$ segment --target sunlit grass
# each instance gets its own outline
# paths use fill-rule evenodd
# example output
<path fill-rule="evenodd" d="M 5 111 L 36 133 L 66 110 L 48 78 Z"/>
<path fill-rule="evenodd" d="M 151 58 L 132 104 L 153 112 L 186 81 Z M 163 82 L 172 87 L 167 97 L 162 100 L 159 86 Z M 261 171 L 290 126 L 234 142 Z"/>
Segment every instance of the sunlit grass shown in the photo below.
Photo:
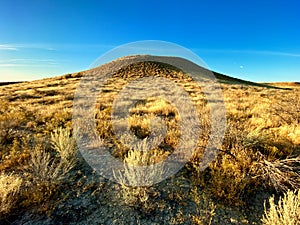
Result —
<path fill-rule="evenodd" d="M 235 84 L 221 84 L 227 115 L 227 129 L 218 158 L 204 171 L 199 171 L 198 166 L 209 137 L 210 121 L 208 114 L 210 109 L 200 88 L 188 77 L 181 72 L 149 64 L 149 70 L 156 76 L 163 70 L 167 77 L 183 88 L 190 96 L 198 112 L 201 130 L 198 145 L 188 164 L 179 173 L 186 177 L 179 181 L 180 185 L 189 186 L 190 190 L 183 197 L 175 191 L 171 192 L 167 189 L 160 189 L 156 186 L 150 187 L 132 187 L 127 183 L 136 184 L 144 177 L 139 176 L 131 165 L 150 165 L 162 161 L 172 153 L 178 144 L 178 140 L 181 134 L 180 125 L 181 118 L 174 106 L 163 98 L 151 98 L 143 99 L 129 110 L 128 122 L 118 126 L 129 126 L 132 133 L 141 139 L 150 137 L 150 125 L 156 117 L 166 125 L 167 133 L 160 144 L 147 153 L 139 152 L 127 146 L 130 140 L 119 140 L 115 137 L 111 121 L 113 100 L 124 85 L 138 77 L 139 67 L 134 68 L 134 76 L 124 70 L 109 79 L 95 107 L 95 115 L 98 135 L 105 141 L 112 154 L 122 160 L 126 166 L 125 174 L 114 174 L 120 182 L 120 201 L 136 210 L 141 206 L 146 214 L 158 208 L 165 208 L 169 200 L 183 203 L 188 199 L 194 202 L 198 208 L 197 214 L 188 216 L 197 224 L 211 223 L 219 205 L 230 207 L 245 207 L 249 196 L 259 190 L 263 189 L 280 194 L 290 189 L 299 189 L 299 172 L 300 138 L 299 109 L 300 89 L 284 90 Z M 74 93 L 82 74 L 74 74 L 59 78 L 54 78 L 0 87 L 0 158 L 1 190 L 7 190 L 0 195 L 2 203 L 1 215 L 5 217 L 10 215 L 10 209 L 26 210 L 43 205 L 40 210 L 47 213 L 55 208 L 55 204 L 64 192 L 71 192 L 69 184 L 73 181 L 70 175 L 79 174 L 79 170 L 86 165 L 77 161 L 76 145 L 73 138 L 72 123 L 72 108 Z M 209 196 L 208 211 L 199 206 L 200 190 Z M 178 221 L 188 218 L 178 212 Z M 161 124 L 151 124 L 159 129 Z M 151 198 L 159 201 L 154 204 Z M 165 168 L 161 168 L 162 173 Z"/>

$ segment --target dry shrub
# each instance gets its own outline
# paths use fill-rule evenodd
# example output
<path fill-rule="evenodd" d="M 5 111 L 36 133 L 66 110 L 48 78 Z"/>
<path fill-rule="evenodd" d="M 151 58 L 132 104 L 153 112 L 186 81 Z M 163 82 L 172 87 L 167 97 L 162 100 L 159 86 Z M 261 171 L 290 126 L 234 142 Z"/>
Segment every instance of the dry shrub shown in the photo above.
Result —
<path fill-rule="evenodd" d="M 5 113 L 1 115 L 0 116 L 0 145 L 5 145 L 12 142 L 14 139 L 14 138 L 19 136 L 18 133 L 18 129 L 17 129 L 20 125 L 25 119 L 25 115 L 23 113 L 19 112 L 16 112 L 12 113 L 8 113 L 10 114 Z"/>
<path fill-rule="evenodd" d="M 17 175 L 13 174 L 6 174 L 2 173 L 0 176 L 0 217 L 10 212 L 10 211 L 14 206 L 18 198 L 17 196 L 19 192 L 22 182 L 22 178 Z"/>
<path fill-rule="evenodd" d="M 271 136 L 267 136 L 262 133 L 250 132 L 247 136 L 239 135 L 233 135 L 231 130 L 225 138 L 223 145 L 223 149 L 217 161 L 210 166 L 210 178 L 209 182 L 212 194 L 226 203 L 232 205 L 238 205 L 243 202 L 243 198 L 256 189 L 262 186 L 269 189 L 274 189 L 278 192 L 286 191 L 290 188 L 295 189 L 300 188 L 300 160 L 299 156 L 292 157 L 293 147 L 290 143 L 280 138 L 276 143 Z"/>
<path fill-rule="evenodd" d="M 142 211 L 142 212 L 147 214 L 151 212 L 155 209 L 155 202 L 154 198 L 158 197 L 160 192 L 156 191 L 153 187 L 132 187 L 124 185 L 121 185 L 121 191 L 120 196 L 126 205 L 127 205 L 135 209 Z"/>
<path fill-rule="evenodd" d="M 54 150 L 59 153 L 59 155 L 63 161 L 68 161 L 71 163 L 75 160 L 76 148 L 76 143 L 75 139 L 71 136 L 71 132 L 70 129 L 60 127 L 52 132 L 51 135 L 51 143 Z"/>
<path fill-rule="evenodd" d="M 6 152 L 2 151 L 3 155 L 2 154 L 2 158 L 0 161 L 0 172 L 3 171 L 9 172 L 22 170 L 22 169 L 28 160 L 30 156 L 30 153 L 32 137 L 30 137 L 30 135 L 23 134 L 22 136 L 18 138 L 14 138 L 14 139 L 12 143 L 13 144 L 1 146 L 5 148 Z"/>
<path fill-rule="evenodd" d="M 283 159 L 279 159 L 272 161 L 265 160 L 263 155 L 259 161 L 258 160 L 257 167 L 257 177 L 263 182 L 264 186 L 274 188 L 278 192 L 287 191 L 289 188 L 298 189 L 300 188 L 300 157 L 289 158 Z"/>
<path fill-rule="evenodd" d="M 228 205 L 236 206 L 244 204 L 243 197 L 245 197 L 249 188 L 249 186 L 253 184 L 252 173 L 255 169 L 253 162 L 255 157 L 252 151 L 247 148 L 243 147 L 243 135 L 236 128 L 229 124 L 223 142 L 222 149 L 220 149 L 220 153 L 217 159 L 211 164 L 207 170 L 208 176 L 206 179 L 207 187 L 212 196 L 217 199 Z"/>
<path fill-rule="evenodd" d="M 28 160 L 28 164 L 24 169 L 25 174 L 27 178 L 26 189 L 23 193 L 23 199 L 24 197 L 23 205 L 28 206 L 35 204 L 45 203 L 50 200 L 56 195 L 57 195 L 62 186 L 67 180 L 69 178 L 70 172 L 76 164 L 76 149 L 74 139 L 70 135 L 70 130 L 66 128 L 67 129 L 60 129 L 52 133 L 51 138 L 51 144 L 58 154 L 54 155 L 47 151 L 44 146 L 40 143 L 33 147 L 30 153 L 30 159 Z M 44 210 L 48 210 L 47 206 Z"/>
<path fill-rule="evenodd" d="M 30 173 L 33 179 L 34 179 L 38 182 L 48 182 L 63 180 L 72 167 L 71 165 L 62 160 L 51 157 L 51 154 L 45 150 L 42 146 L 36 146 L 31 152 L 31 156 L 28 165 Z"/>
<path fill-rule="evenodd" d="M 285 158 L 289 156 L 293 153 L 294 149 L 294 147 L 292 143 L 287 139 L 283 137 L 273 134 L 264 132 L 258 129 L 254 130 L 250 130 L 244 139 L 242 144 L 246 147 L 250 149 L 252 149 L 253 152 L 257 152 L 262 154 L 270 160 L 272 160 L 280 158 Z"/>
<path fill-rule="evenodd" d="M 194 177 L 198 177 L 197 182 L 209 191 L 212 195 L 226 204 L 233 205 L 243 204 L 243 198 L 262 187 L 274 189 L 280 192 L 285 191 L 290 188 L 294 189 L 299 187 L 299 157 L 297 144 L 299 140 L 298 130 L 299 126 L 299 100 L 293 92 L 278 92 L 278 95 L 272 97 L 272 90 L 268 90 L 264 95 L 268 95 L 267 98 L 261 98 L 259 92 L 254 92 L 249 88 L 249 96 L 244 90 L 226 91 L 225 98 L 227 106 L 228 123 L 227 130 L 220 152 L 218 159 L 214 162 L 202 173 L 196 172 L 194 168 Z M 272 111 L 276 108 L 276 113 Z M 241 95 L 237 98 L 237 94 Z"/>
<path fill-rule="evenodd" d="M 263 224 L 266 225 L 299 225 L 300 223 L 300 190 L 296 191 L 294 191 L 288 190 L 284 195 L 284 196 L 279 198 L 278 204 L 275 204 L 274 200 L 274 196 L 269 199 L 269 209 L 267 209 L 266 202 L 264 205 L 265 209 L 265 213 L 262 219 Z"/>
<path fill-rule="evenodd" d="M 30 154 L 31 156 L 28 164 L 30 172 L 35 179 L 42 182 L 51 181 L 59 181 L 65 179 L 69 171 L 75 166 L 76 160 L 76 147 L 74 138 L 70 136 L 71 134 L 68 128 L 60 128 L 54 131 L 51 135 L 51 144 L 53 148 L 58 154 L 54 158 L 51 153 L 46 151 L 45 147 L 41 144 L 37 144 L 32 150 Z"/>
<path fill-rule="evenodd" d="M 251 130 L 246 136 L 242 142 L 243 146 L 251 151 L 252 157 L 253 158 L 251 166 L 252 168 L 249 172 L 253 179 L 259 184 L 265 187 L 274 189 L 278 192 L 286 191 L 290 188 L 296 189 L 300 187 L 299 183 L 300 179 L 299 167 L 300 157 L 294 154 L 296 147 L 288 140 L 282 137 L 273 134 L 265 133 L 259 130 Z"/>
<path fill-rule="evenodd" d="M 295 90 L 286 93 L 278 100 L 270 98 L 270 106 L 266 112 L 266 116 L 273 122 L 274 126 L 273 133 L 278 133 L 282 137 L 286 138 L 296 145 L 299 145 L 300 141 L 299 135 L 300 133 L 300 99 L 299 97 L 300 91 L 295 89 Z"/>
<path fill-rule="evenodd" d="M 146 139 L 145 139 L 140 145 L 136 146 L 138 148 L 129 151 L 124 159 L 124 166 L 125 170 L 123 172 L 115 173 L 115 178 L 121 186 L 121 197 L 127 205 L 131 206 L 135 208 L 139 208 L 146 212 L 152 211 L 154 206 L 152 201 L 154 197 L 158 195 L 158 193 L 151 185 L 158 177 L 163 175 L 165 171 L 162 163 L 155 170 L 154 164 L 161 159 L 162 155 L 158 152 L 154 152 L 142 151 L 147 149 Z M 148 166 L 144 169 L 140 169 L 144 166 Z M 146 183 L 149 185 L 139 186 Z"/>
<path fill-rule="evenodd" d="M 164 152 L 155 149 L 149 150 L 149 146 L 147 142 L 147 137 L 143 141 L 137 144 L 133 144 L 134 148 L 128 151 L 124 159 L 124 166 L 125 170 L 123 174 L 117 174 L 117 180 L 121 181 L 121 183 L 126 183 L 132 186 L 140 186 L 140 184 L 151 184 L 156 180 L 163 176 L 164 172 L 166 172 L 165 168 L 163 163 L 159 164 L 164 158 Z"/>
<path fill-rule="evenodd" d="M 15 121 L 14 120 L 10 120 L 5 118 L 5 120 L 0 121 L 0 145 L 2 145 L 8 142 L 10 142 L 14 139 L 16 132 L 14 129 L 14 128 L 16 125 Z"/>
<path fill-rule="evenodd" d="M 51 154 L 45 150 L 42 146 L 38 145 L 31 151 L 29 162 L 27 167 L 25 167 L 25 173 L 26 177 L 25 188 L 22 194 L 23 201 L 22 205 L 26 207 L 31 206 L 37 204 L 41 204 L 40 207 L 41 209 L 42 203 L 46 203 L 50 201 L 57 193 L 61 185 L 62 180 L 66 178 L 65 177 L 70 169 L 69 167 L 64 165 L 61 160 L 55 160 L 55 158 L 51 157 Z"/>
<path fill-rule="evenodd" d="M 236 206 L 243 204 L 243 195 L 246 194 L 245 191 L 250 184 L 252 183 L 252 179 L 250 173 L 249 175 L 249 170 L 251 170 L 251 163 L 247 161 L 247 157 L 243 158 L 238 156 L 237 160 L 232 159 L 231 156 L 223 155 L 217 162 L 213 163 L 210 167 L 211 171 L 210 174 L 210 178 L 208 182 L 209 184 L 211 195 L 220 200 L 224 203 L 229 205 Z"/>

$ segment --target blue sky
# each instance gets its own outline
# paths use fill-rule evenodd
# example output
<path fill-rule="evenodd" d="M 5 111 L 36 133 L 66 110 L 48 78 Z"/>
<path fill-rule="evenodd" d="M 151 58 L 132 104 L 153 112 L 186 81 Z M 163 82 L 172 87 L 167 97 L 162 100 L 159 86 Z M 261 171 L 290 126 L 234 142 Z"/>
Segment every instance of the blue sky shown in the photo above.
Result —
<path fill-rule="evenodd" d="M 239 0 L 173 1 L 137 1 L 132 0 L 122 1 L 88 1 L 80 0 L 76 1 L 52 0 L 5 0 L 0 2 L 0 81 L 31 80 L 55 76 L 87 69 L 98 57 L 115 47 L 131 42 L 145 40 L 160 40 L 176 43 L 191 50 L 203 59 L 209 68 L 235 77 L 253 81 L 300 81 L 300 2 L 296 0 L 259 0 L 243 1 Z"/>

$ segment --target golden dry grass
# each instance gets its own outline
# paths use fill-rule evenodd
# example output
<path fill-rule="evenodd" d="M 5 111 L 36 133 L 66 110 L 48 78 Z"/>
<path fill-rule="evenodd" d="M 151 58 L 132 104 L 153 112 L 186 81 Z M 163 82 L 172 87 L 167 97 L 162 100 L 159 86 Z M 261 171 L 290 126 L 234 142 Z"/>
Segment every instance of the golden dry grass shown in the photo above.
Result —
<path fill-rule="evenodd" d="M 259 188 L 266 188 L 280 192 L 290 189 L 299 189 L 300 121 L 299 117 L 300 101 L 300 89 L 290 85 L 291 90 L 275 89 L 264 87 L 251 86 L 246 84 L 221 84 L 227 115 L 227 127 L 225 137 L 217 159 L 204 172 L 199 171 L 198 164 L 201 158 L 209 137 L 210 122 L 207 113 L 210 109 L 201 90 L 191 78 L 179 70 L 151 62 L 147 64 L 137 64 L 121 70 L 106 82 L 95 106 L 98 136 L 106 140 L 112 154 L 122 160 L 127 164 L 140 165 L 147 165 L 162 161 L 174 151 L 181 133 L 179 123 L 181 119 L 176 110 L 172 105 L 162 98 L 150 98 L 144 99 L 130 109 L 129 125 L 132 132 L 141 139 L 149 137 L 149 126 L 151 119 L 158 116 L 166 123 L 167 133 L 162 143 L 151 151 L 148 155 L 139 155 L 126 146 L 126 140 L 118 140 L 114 135 L 111 121 L 111 116 L 113 101 L 124 86 L 140 76 L 146 66 L 149 75 L 157 76 L 162 73 L 165 78 L 173 81 L 184 89 L 189 95 L 199 114 L 200 125 L 202 129 L 197 148 L 192 156 L 191 160 L 185 168 L 188 172 L 190 181 L 194 189 L 203 188 L 217 202 L 232 206 L 246 205 L 245 198 Z M 72 124 L 72 108 L 74 94 L 79 81 L 85 72 L 43 80 L 0 86 L 0 173 L 7 173 L 14 172 L 21 174 L 26 171 L 24 179 L 21 203 L 22 207 L 29 207 L 47 202 L 51 205 L 50 199 L 58 196 L 59 191 L 63 189 L 66 176 L 76 165 L 72 163 L 64 165 L 65 159 L 70 157 L 74 159 L 75 144 L 70 131 Z M 152 196 L 157 195 L 157 191 L 151 188 L 137 188 L 123 185 L 122 194 L 125 202 L 132 206 L 143 206 L 146 212 L 152 211 L 154 205 L 148 199 Z M 132 179 L 133 184 L 137 179 L 128 166 L 126 177 L 117 175 L 119 179 Z M 38 174 L 46 179 L 38 183 L 31 182 L 40 170 L 44 173 Z M 214 205 L 209 212 L 205 212 L 210 222 L 213 215 Z M 201 223 L 202 218 L 193 216 L 196 225 Z M 194 202 L 197 197 L 197 190 L 191 193 Z M 51 206 L 44 206 L 47 211 Z M 146 161 L 141 161 L 144 156 Z"/>

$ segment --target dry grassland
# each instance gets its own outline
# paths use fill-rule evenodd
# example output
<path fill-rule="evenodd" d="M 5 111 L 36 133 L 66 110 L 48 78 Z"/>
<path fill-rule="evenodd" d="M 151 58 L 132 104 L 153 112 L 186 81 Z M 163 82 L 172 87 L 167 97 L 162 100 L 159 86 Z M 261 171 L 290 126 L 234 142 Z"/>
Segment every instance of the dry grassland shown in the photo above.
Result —
<path fill-rule="evenodd" d="M 97 100 L 95 115 L 98 135 L 107 141 L 107 145 L 113 156 L 131 165 L 150 165 L 166 159 L 175 149 L 181 134 L 179 123 L 182 119 L 174 106 L 164 99 L 154 97 L 140 100 L 130 111 L 128 120 L 130 129 L 139 139 L 148 138 L 151 134 L 149 127 L 151 119 L 158 117 L 164 121 L 168 129 L 164 141 L 147 153 L 143 153 L 130 149 L 120 140 L 116 138 L 110 121 L 113 101 L 125 85 L 142 76 L 146 69 L 148 75 L 161 76 L 171 80 L 184 89 L 196 106 L 199 117 L 201 132 L 196 149 L 191 159 L 177 175 L 159 184 L 148 187 L 130 187 L 121 181 L 125 179 L 136 179 L 129 170 L 127 175 L 115 175 L 121 184 L 106 184 L 97 180 L 97 175 L 90 169 L 77 150 L 72 133 L 72 109 L 74 94 L 79 81 L 85 72 L 36 81 L 0 86 L 0 221 L 7 223 L 17 221 L 28 212 L 35 218 L 41 215 L 63 220 L 69 220 L 58 216 L 57 211 L 65 211 L 61 206 L 73 198 L 82 198 L 87 195 L 99 197 L 110 191 L 117 194 L 113 196 L 106 194 L 107 200 L 122 205 L 147 216 L 164 214 L 164 210 L 172 211 L 173 218 L 165 218 L 165 224 L 270 224 L 277 210 L 286 210 L 283 206 L 275 207 L 272 199 L 270 211 L 269 204 L 263 209 L 265 198 L 257 198 L 257 210 L 253 210 L 253 197 L 263 193 L 273 194 L 277 197 L 290 190 L 300 190 L 300 89 L 298 84 L 289 85 L 285 83 L 290 89 L 278 89 L 240 84 L 221 84 L 227 117 L 226 133 L 217 159 L 204 171 L 200 171 L 198 166 L 209 137 L 210 123 L 208 113 L 210 109 L 200 87 L 187 75 L 180 71 L 162 64 L 150 62 L 133 65 L 121 70 L 108 80 Z M 291 215 L 299 220 L 299 191 L 292 197 L 291 191 L 282 201 L 296 201 L 288 206 L 297 212 Z M 228 208 L 241 213 L 225 217 L 224 208 Z M 285 224 L 299 224 L 294 217 L 289 219 L 295 222 Z M 73 220 L 73 224 L 79 220 L 80 215 Z M 183 209 L 193 207 L 193 211 Z M 264 220 L 260 220 L 265 212 Z M 106 203 L 100 203 L 99 208 Z"/>

